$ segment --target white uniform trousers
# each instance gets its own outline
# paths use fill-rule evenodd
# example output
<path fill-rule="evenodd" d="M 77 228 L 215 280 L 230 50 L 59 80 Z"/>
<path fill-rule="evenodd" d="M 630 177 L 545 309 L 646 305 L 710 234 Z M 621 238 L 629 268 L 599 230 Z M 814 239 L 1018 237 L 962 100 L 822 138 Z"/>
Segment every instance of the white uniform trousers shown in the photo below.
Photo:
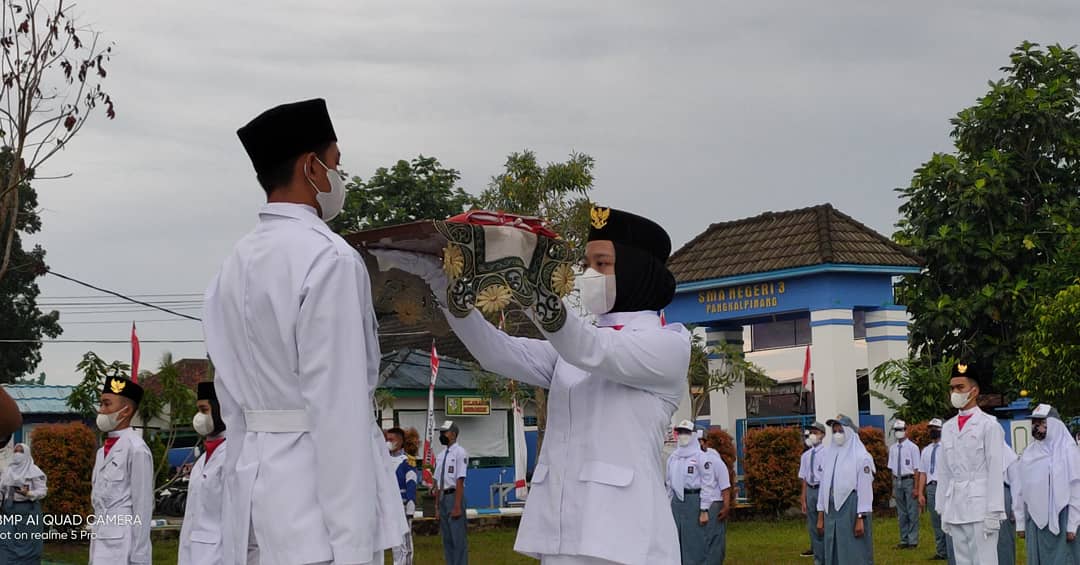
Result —
<path fill-rule="evenodd" d="M 249 525 L 249 541 L 247 557 L 247 565 L 263 565 L 260 558 L 260 553 L 254 530 L 253 525 Z M 373 557 L 371 561 L 363 565 L 381 565 L 384 563 L 383 552 L 379 550 Z M 323 561 L 325 562 L 309 563 L 302 565 L 333 565 L 333 561 Z"/>
<path fill-rule="evenodd" d="M 948 525 L 953 544 L 956 565 L 998 565 L 997 546 L 998 531 L 993 531 L 990 536 L 986 536 L 983 522 L 956 525 L 952 524 Z"/>
<path fill-rule="evenodd" d="M 588 556 L 571 555 L 543 555 L 541 558 L 541 565 L 620 565 L 616 562 Z"/>

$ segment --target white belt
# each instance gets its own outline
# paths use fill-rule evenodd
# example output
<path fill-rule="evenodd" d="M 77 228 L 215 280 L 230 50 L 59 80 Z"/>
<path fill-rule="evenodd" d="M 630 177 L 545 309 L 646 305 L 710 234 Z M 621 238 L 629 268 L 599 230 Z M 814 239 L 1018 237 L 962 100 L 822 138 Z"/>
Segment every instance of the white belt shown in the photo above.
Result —
<path fill-rule="evenodd" d="M 245 410 L 246 431 L 251 432 L 278 433 L 301 433 L 310 431 L 306 411 L 299 408 L 299 410 Z"/>

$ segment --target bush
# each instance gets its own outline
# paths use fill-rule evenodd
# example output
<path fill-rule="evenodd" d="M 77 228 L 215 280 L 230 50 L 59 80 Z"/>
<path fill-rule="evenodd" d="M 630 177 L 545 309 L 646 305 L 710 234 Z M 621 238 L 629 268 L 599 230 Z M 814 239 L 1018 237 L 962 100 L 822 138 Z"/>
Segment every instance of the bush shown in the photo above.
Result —
<path fill-rule="evenodd" d="M 737 488 L 736 482 L 735 465 L 737 457 L 737 449 L 734 440 L 731 435 L 718 426 L 708 428 L 705 438 L 707 446 L 717 451 L 721 457 L 728 469 L 729 475 L 733 488 Z"/>
<path fill-rule="evenodd" d="M 85 517 L 93 513 L 91 502 L 92 476 L 98 445 L 96 435 L 80 421 L 66 424 L 49 424 L 35 427 L 31 435 L 32 453 L 36 464 L 46 474 L 48 494 L 43 503 L 43 513 L 54 515 L 79 515 Z"/>
<path fill-rule="evenodd" d="M 860 429 L 859 434 L 861 440 L 867 450 L 872 456 L 876 469 L 873 487 L 874 505 L 880 507 L 887 507 L 892 494 L 892 476 L 887 466 L 888 458 L 888 450 L 885 444 L 883 432 L 877 428 L 868 426 Z"/>
<path fill-rule="evenodd" d="M 928 422 L 921 422 L 916 424 L 907 426 L 907 437 L 920 448 L 920 453 L 922 448 L 930 444 L 932 440 L 930 439 Z"/>
<path fill-rule="evenodd" d="M 751 502 L 759 509 L 777 516 L 798 502 L 801 491 L 801 482 L 798 476 L 801 455 L 803 450 L 803 440 L 801 432 L 798 428 L 768 427 L 764 428 L 748 430 L 744 439 L 745 445 L 744 460 L 745 480 Z"/>

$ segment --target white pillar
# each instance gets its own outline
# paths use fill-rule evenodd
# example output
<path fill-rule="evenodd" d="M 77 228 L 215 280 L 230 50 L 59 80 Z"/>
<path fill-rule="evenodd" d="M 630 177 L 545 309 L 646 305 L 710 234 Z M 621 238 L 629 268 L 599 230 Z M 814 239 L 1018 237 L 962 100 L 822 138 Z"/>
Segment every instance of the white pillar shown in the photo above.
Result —
<path fill-rule="evenodd" d="M 899 402 L 903 401 L 902 395 L 891 387 L 883 387 L 875 383 L 873 377 L 875 369 L 889 360 L 908 358 L 908 333 L 909 315 L 901 306 L 894 309 L 882 309 L 867 311 L 866 317 L 867 367 L 869 371 L 870 389 L 885 394 Z M 883 401 L 871 395 L 870 404 L 871 414 L 884 415 L 887 430 L 891 424 L 894 414 Z"/>
<path fill-rule="evenodd" d="M 862 364 L 856 359 L 853 314 L 851 309 L 829 309 L 811 312 L 811 333 L 812 337 L 811 364 L 814 381 L 815 416 L 817 421 L 824 422 L 840 414 L 848 415 L 857 425 L 859 416 L 856 372 Z"/>
<path fill-rule="evenodd" d="M 738 382 L 727 393 L 716 391 L 710 393 L 711 423 L 715 426 L 719 425 L 734 437 L 736 433 L 736 420 L 747 418 L 745 386 L 744 382 Z M 711 347 L 719 345 L 723 341 L 736 347 L 739 351 L 743 351 L 743 329 L 740 327 L 735 329 L 708 329 L 706 336 L 706 344 Z M 727 362 L 726 358 L 718 354 L 714 354 L 709 357 L 709 370 L 724 370 Z"/>

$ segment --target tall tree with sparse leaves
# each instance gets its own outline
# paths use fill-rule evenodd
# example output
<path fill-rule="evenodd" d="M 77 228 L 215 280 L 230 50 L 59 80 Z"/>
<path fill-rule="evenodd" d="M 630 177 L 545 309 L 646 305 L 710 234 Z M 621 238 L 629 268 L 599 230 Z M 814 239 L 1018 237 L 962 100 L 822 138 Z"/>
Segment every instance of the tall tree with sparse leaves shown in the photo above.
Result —
<path fill-rule="evenodd" d="M 1075 278 L 1075 255 L 1069 262 L 1060 251 L 1061 241 L 1080 220 L 1080 54 L 1056 44 L 1045 48 L 1026 42 L 1015 49 L 1001 79 L 990 83 L 989 92 L 952 119 L 955 152 L 935 155 L 916 171 L 909 187 L 898 189 L 904 201 L 895 240 L 924 258 L 927 266 L 921 273 L 904 276 L 896 290 L 913 318 L 910 334 L 913 355 L 934 364 L 949 356 L 993 370 L 999 390 L 1009 396 L 1019 391 L 1013 364 L 1021 337 L 1033 328 L 1032 309 L 1040 298 L 1060 291 Z"/>
<path fill-rule="evenodd" d="M 581 153 L 571 153 L 567 161 L 540 165 L 534 152 L 527 150 L 509 155 L 501 173 L 493 176 L 487 189 L 482 192 L 477 200 L 481 208 L 518 214 L 543 217 L 549 221 L 553 230 L 572 245 L 579 256 L 583 254 L 584 243 L 587 239 L 591 204 L 588 196 L 594 182 L 593 169 L 596 161 L 588 155 Z"/>
<path fill-rule="evenodd" d="M 594 180 L 592 170 L 595 163 L 592 157 L 582 153 L 572 153 L 566 162 L 539 165 L 534 152 L 527 149 L 520 153 L 515 152 L 508 156 L 502 172 L 493 176 L 488 188 L 478 197 L 477 202 L 481 208 L 531 216 L 539 216 L 548 220 L 554 231 L 571 244 L 579 257 L 583 256 L 584 244 L 587 238 L 591 205 L 588 195 Z M 541 447 L 546 426 L 546 391 L 536 386 L 531 397 L 536 406 L 538 425 L 538 451 Z"/>
<path fill-rule="evenodd" d="M 12 162 L 0 184 L 0 280 L 4 279 L 12 267 L 14 242 L 23 184 L 31 178 L 40 178 L 39 169 L 75 136 L 98 107 L 103 107 L 109 120 L 115 116 L 113 100 L 102 88 L 112 47 L 69 12 L 75 6 L 62 0 L 12 0 L 3 2 L 0 14 L 0 143 L 12 153 Z"/>

